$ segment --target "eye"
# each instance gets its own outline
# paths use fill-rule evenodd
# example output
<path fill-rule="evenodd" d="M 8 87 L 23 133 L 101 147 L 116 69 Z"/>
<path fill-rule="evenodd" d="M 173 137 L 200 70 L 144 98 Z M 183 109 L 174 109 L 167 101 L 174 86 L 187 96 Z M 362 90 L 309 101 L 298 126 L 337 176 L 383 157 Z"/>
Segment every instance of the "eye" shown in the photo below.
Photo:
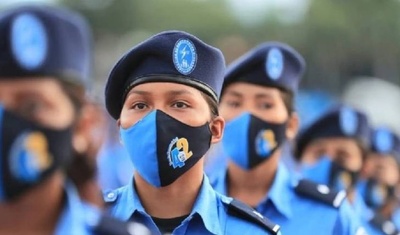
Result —
<path fill-rule="evenodd" d="M 264 109 L 263 110 L 267 109 L 271 109 L 273 106 L 271 103 L 267 102 L 263 102 L 261 103 L 260 103 L 256 106 L 260 109 Z"/>
<path fill-rule="evenodd" d="M 226 103 L 229 107 L 233 108 L 237 108 L 240 107 L 241 103 L 240 105 L 240 102 L 236 101 L 227 101 Z"/>
<path fill-rule="evenodd" d="M 177 102 L 173 103 L 172 107 L 182 109 L 187 108 L 190 106 L 184 102 L 180 101 Z"/>
<path fill-rule="evenodd" d="M 18 113 L 22 116 L 29 119 L 35 119 L 40 113 L 44 111 L 45 106 L 44 102 L 43 102 L 40 100 L 34 98 L 32 99 L 28 99 L 21 103 L 20 104 L 17 110 Z"/>
<path fill-rule="evenodd" d="M 147 104 L 143 103 L 136 103 L 132 105 L 132 109 L 139 110 L 143 110 L 148 107 Z"/>

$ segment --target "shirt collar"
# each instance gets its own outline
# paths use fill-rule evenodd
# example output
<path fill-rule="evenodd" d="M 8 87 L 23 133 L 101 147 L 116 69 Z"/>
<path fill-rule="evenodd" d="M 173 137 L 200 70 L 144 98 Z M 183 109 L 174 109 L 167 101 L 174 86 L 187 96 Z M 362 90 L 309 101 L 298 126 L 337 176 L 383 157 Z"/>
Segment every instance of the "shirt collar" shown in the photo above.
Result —
<path fill-rule="evenodd" d="M 219 222 L 218 211 L 218 205 L 217 196 L 215 192 L 211 186 L 209 180 L 204 173 L 202 184 L 200 190 L 193 207 L 192 211 L 186 220 L 191 220 L 197 213 L 202 220 L 203 224 L 208 231 L 214 234 L 221 234 L 221 230 Z M 132 179 L 127 190 L 126 199 L 122 198 L 120 199 L 125 200 L 134 200 L 131 202 L 124 203 L 124 206 L 133 205 L 130 207 L 126 207 L 122 216 L 122 219 L 128 220 L 135 212 L 137 212 L 143 215 L 150 217 L 145 211 L 141 203 L 138 195 L 134 187 L 134 180 Z M 122 203 L 119 204 L 122 205 Z"/>
<path fill-rule="evenodd" d="M 259 206 L 262 205 L 266 205 L 267 201 L 271 200 L 277 210 L 287 218 L 290 218 L 292 215 L 292 211 L 290 206 L 293 195 L 293 187 L 295 180 L 291 178 L 287 168 L 283 163 L 279 163 L 272 186 L 269 191 L 269 192 Z"/>
<path fill-rule="evenodd" d="M 71 182 L 66 182 L 64 187 L 65 197 L 65 202 L 63 210 L 60 219 L 57 224 L 55 233 L 56 235 L 71 234 L 87 234 L 86 228 L 87 228 L 86 214 L 85 207 L 79 198 L 77 190 Z"/>
<path fill-rule="evenodd" d="M 211 186 L 208 177 L 204 174 L 202 184 L 198 195 L 193 208 L 191 215 L 195 214 L 199 214 L 202 220 L 204 225 L 208 231 L 214 234 L 221 234 L 221 230 L 218 215 L 218 204 L 216 192 L 214 190 Z"/>

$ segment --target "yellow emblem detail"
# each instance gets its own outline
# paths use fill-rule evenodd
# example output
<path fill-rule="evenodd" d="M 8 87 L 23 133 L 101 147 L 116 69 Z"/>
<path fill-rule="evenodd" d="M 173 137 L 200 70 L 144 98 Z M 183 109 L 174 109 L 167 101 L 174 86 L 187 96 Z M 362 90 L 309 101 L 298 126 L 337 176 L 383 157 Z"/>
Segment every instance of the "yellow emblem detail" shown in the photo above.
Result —
<path fill-rule="evenodd" d="M 276 148 L 277 144 L 275 140 L 275 136 L 273 131 L 268 129 L 263 132 L 262 137 L 268 144 L 269 142 L 270 148 L 271 149 Z"/>
<path fill-rule="evenodd" d="M 33 132 L 26 137 L 25 144 L 26 149 L 32 154 L 31 156 L 35 157 L 36 162 L 39 169 L 45 169 L 49 167 L 52 163 L 53 160 L 48 150 L 48 143 L 46 137 L 40 132 Z"/>

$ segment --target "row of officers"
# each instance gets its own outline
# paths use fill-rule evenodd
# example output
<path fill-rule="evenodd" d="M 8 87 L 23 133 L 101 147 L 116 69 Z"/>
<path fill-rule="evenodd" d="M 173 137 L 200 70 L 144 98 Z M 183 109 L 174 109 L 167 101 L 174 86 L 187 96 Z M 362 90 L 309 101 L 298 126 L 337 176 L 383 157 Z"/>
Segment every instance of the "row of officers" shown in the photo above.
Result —
<path fill-rule="evenodd" d="M 305 69 L 305 61 L 297 51 L 284 43 L 270 42 L 259 45 L 226 67 L 223 55 L 220 50 L 207 44 L 191 34 L 180 31 L 165 31 L 151 37 L 127 51 L 112 68 L 105 87 L 106 110 L 115 121 L 120 140 L 134 167 L 126 186 L 102 192 L 97 183 L 95 162 L 101 143 L 97 126 L 100 117 L 93 112 L 94 106 L 90 94 L 92 56 L 90 27 L 78 13 L 53 6 L 31 5 L 7 9 L 0 14 L 0 234 L 177 234 L 347 234 L 351 235 L 374 234 L 397 234 L 400 227 L 400 213 L 397 189 L 399 182 L 400 140 L 388 127 L 372 128 L 363 112 L 342 104 L 334 107 L 299 134 L 299 119 L 294 108 L 294 98 Z M 297 165 L 289 168 L 281 161 L 284 156 L 294 157 Z"/>

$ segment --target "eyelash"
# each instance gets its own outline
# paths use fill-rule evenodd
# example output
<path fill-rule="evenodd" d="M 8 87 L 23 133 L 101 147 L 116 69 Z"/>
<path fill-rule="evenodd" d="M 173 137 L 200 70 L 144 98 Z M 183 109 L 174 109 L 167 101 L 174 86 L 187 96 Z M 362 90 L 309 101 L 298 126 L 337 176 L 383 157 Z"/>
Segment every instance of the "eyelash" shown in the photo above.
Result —
<path fill-rule="evenodd" d="M 181 109 L 184 108 L 189 108 L 190 106 L 185 102 L 181 101 L 177 101 L 175 102 L 171 105 L 175 108 Z M 186 107 L 176 107 L 178 105 L 182 105 Z"/>
<path fill-rule="evenodd" d="M 133 109 L 138 110 L 142 110 L 148 106 L 148 105 L 142 102 L 138 102 L 134 103 L 131 107 Z M 144 107 L 140 109 L 136 107 L 140 105 L 143 105 Z"/>

